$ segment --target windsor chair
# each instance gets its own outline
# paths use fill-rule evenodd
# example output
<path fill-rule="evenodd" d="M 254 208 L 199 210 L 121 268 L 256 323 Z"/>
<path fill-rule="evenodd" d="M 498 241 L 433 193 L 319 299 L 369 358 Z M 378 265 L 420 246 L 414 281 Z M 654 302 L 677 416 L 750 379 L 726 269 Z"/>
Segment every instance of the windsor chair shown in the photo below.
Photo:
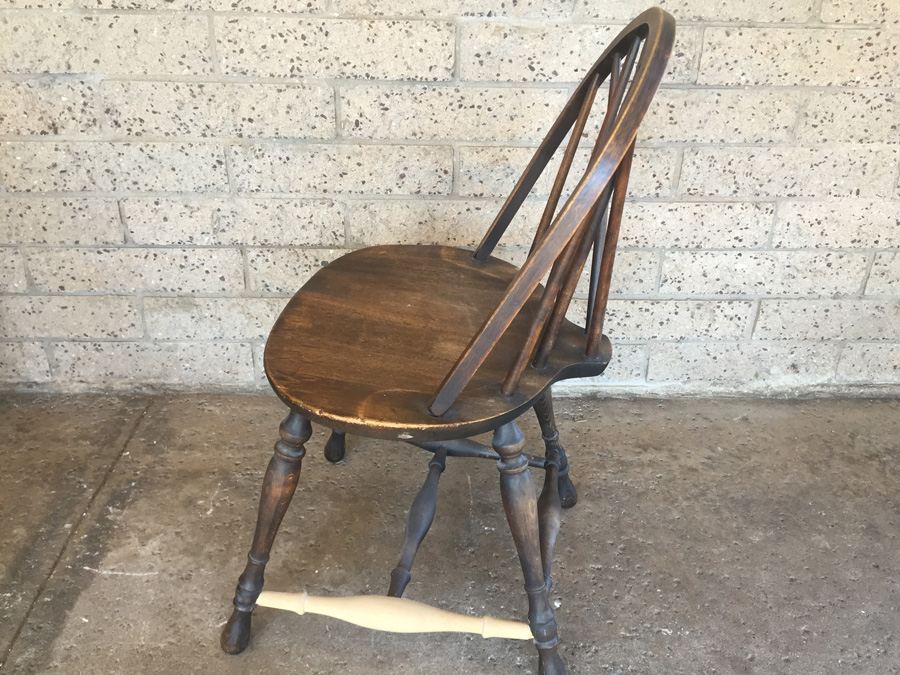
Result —
<path fill-rule="evenodd" d="M 332 463 L 344 459 L 345 433 L 400 440 L 432 452 L 426 481 L 410 509 L 401 559 L 391 575 L 389 595 L 400 598 L 409 580 L 414 556 L 434 517 L 437 483 L 448 457 L 476 457 L 497 459 L 503 505 L 520 560 L 529 604 L 528 620 L 539 655 L 541 674 L 564 673 L 554 610 L 548 598 L 552 557 L 563 508 L 574 506 L 577 497 L 553 414 L 551 386 L 555 381 L 601 374 L 611 359 L 611 343 L 602 330 L 637 129 L 664 74 L 674 37 L 674 19 L 658 7 L 645 11 L 621 32 L 577 86 L 475 251 L 443 246 L 380 246 L 353 251 L 320 269 L 287 304 L 270 333 L 265 350 L 265 372 L 275 392 L 290 407 L 264 478 L 256 528 L 247 562 L 236 589 L 233 612 L 222 633 L 221 646 L 228 653 L 242 652 L 250 640 L 251 613 L 262 591 L 264 570 L 276 532 L 293 494 L 313 421 L 333 430 L 324 452 Z M 568 138 L 527 258 L 520 269 L 491 255 L 533 185 Z M 584 173 L 557 209 L 577 151 L 595 106 L 603 115 Z M 536 411 L 546 451 L 541 459 L 524 453 L 524 437 L 514 421 L 528 409 Z M 590 279 L 584 326 L 565 318 L 570 302 L 590 256 Z M 529 465 L 546 471 L 540 498 L 536 498 L 529 475 Z M 491 448 L 470 438 L 492 431 Z M 606 103 L 594 104 L 608 79 Z"/>

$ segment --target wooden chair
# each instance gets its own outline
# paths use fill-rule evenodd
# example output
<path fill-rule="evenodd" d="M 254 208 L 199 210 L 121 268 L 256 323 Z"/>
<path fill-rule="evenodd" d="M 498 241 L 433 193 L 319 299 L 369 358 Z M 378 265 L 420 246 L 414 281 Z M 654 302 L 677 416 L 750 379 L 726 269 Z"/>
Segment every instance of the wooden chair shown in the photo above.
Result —
<path fill-rule="evenodd" d="M 344 433 L 403 441 L 433 452 L 426 481 L 411 509 L 401 559 L 391 575 L 389 595 L 400 597 L 409 581 L 411 562 L 434 517 L 437 483 L 447 457 L 478 457 L 498 460 L 501 497 L 523 570 L 529 605 L 528 620 L 540 658 L 540 672 L 550 675 L 566 672 L 558 651 L 557 625 L 548 594 L 551 582 L 551 561 L 562 508 L 574 505 L 577 498 L 554 419 L 550 385 L 562 379 L 600 375 L 611 359 L 611 346 L 602 329 L 637 129 L 665 71 L 674 38 L 674 19 L 660 8 L 652 8 L 626 27 L 588 72 L 565 106 L 475 251 L 443 246 L 379 246 L 353 251 L 320 269 L 288 303 L 268 336 L 264 367 L 273 389 L 289 408 L 264 479 L 256 527 L 246 567 L 238 582 L 232 614 L 222 633 L 221 646 L 227 653 L 240 653 L 249 642 L 251 613 L 263 588 L 263 574 L 275 535 L 295 489 L 313 420 L 333 430 L 324 452 L 332 463 L 344 458 Z M 519 269 L 490 255 L 557 149 L 568 139 L 526 262 Z M 586 170 L 560 209 L 556 209 L 582 138 L 602 83 L 609 81 L 607 99 Z M 528 409 L 535 409 L 542 433 L 546 456 L 538 458 L 523 453 L 524 437 L 514 421 Z M 567 308 L 590 256 L 590 283 L 584 327 L 566 320 Z M 536 500 L 528 470 L 529 465 L 546 470 L 543 490 Z M 483 432 L 493 432 L 492 448 L 470 439 Z"/>

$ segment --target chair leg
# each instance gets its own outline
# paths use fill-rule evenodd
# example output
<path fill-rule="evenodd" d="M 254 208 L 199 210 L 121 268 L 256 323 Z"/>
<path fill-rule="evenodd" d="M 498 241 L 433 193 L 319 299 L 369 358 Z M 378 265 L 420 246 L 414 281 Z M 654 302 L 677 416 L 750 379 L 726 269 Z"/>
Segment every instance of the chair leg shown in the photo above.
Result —
<path fill-rule="evenodd" d="M 302 458 L 305 454 L 304 444 L 312 434 L 309 419 L 292 410 L 280 425 L 280 439 L 275 445 L 275 450 L 266 470 L 261 493 L 256 527 L 246 566 L 239 579 L 233 602 L 234 611 L 222 631 L 220 642 L 223 651 L 230 654 L 241 653 L 249 643 L 251 630 L 251 614 L 264 583 L 264 571 L 278 528 L 294 494 L 301 469 Z"/>
<path fill-rule="evenodd" d="M 537 502 L 528 470 L 528 458 L 523 452 L 524 438 L 516 423 L 512 422 L 501 426 L 494 432 L 492 445 L 501 458 L 498 462 L 500 473 L 500 490 L 508 522 L 518 553 L 525 581 L 525 588 L 529 601 L 528 619 L 540 658 L 539 675 L 563 675 L 566 671 L 565 665 L 558 653 L 559 640 L 554 610 L 550 602 L 544 575 L 539 538 L 539 524 Z"/>
<path fill-rule="evenodd" d="M 401 597 L 411 578 L 411 568 L 417 551 L 433 522 L 436 511 L 436 505 L 438 481 L 445 468 L 446 458 L 446 450 L 442 449 L 436 452 L 429 462 L 428 467 L 429 471 L 425 482 L 415 498 L 408 514 L 404 543 L 399 562 L 392 572 L 388 596 Z"/>
<path fill-rule="evenodd" d="M 572 508 L 577 502 L 577 494 L 576 489 L 569 476 L 569 464 L 566 452 L 560 443 L 553 407 L 552 396 L 549 388 L 534 402 L 534 409 L 539 422 L 545 446 L 545 454 L 548 459 L 555 454 L 558 461 L 559 491 L 562 508 Z"/>
<path fill-rule="evenodd" d="M 545 583 L 549 594 L 553 587 L 552 576 L 552 563 L 555 546 L 561 523 L 561 503 L 559 487 L 558 458 L 550 454 L 547 458 L 543 487 L 537 502 L 540 540 L 540 547 Z"/>
<path fill-rule="evenodd" d="M 329 437 L 324 449 L 325 458 L 332 463 L 338 463 L 344 459 L 346 450 L 345 445 L 345 432 L 334 430 Z"/>

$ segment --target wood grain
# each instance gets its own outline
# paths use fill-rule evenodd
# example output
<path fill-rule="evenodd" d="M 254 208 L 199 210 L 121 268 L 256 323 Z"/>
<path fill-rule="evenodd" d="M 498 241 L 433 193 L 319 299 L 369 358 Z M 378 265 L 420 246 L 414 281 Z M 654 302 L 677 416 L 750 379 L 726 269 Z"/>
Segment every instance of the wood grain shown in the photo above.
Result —
<path fill-rule="evenodd" d="M 600 374 L 610 359 L 611 347 L 606 339 L 603 357 L 588 361 L 584 356 L 584 329 L 565 320 L 555 351 L 543 370 L 528 369 L 515 395 L 503 396 L 499 387 L 528 333 L 541 296 L 535 292 L 453 407 L 441 418 L 431 414 L 427 408 L 442 379 L 471 338 L 502 297 L 518 269 L 494 257 L 482 262 L 475 259 L 471 251 L 443 246 L 382 246 L 353 251 L 318 271 L 286 306 L 271 332 L 265 351 L 265 370 L 274 390 L 286 403 L 327 426 L 370 436 L 411 440 L 446 440 L 466 437 L 488 431 L 517 416 L 552 382 L 566 378 Z"/>

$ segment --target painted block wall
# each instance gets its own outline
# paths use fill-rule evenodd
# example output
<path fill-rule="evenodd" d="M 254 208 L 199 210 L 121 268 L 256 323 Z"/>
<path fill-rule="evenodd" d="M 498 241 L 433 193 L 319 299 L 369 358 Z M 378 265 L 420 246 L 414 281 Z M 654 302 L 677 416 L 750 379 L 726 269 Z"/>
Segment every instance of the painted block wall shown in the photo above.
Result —
<path fill-rule="evenodd" d="M 469 247 L 477 242 L 575 83 L 619 29 L 646 6 L 635 0 L 304 0 L 3 0 L 0 15 L 0 387 L 64 390 L 166 387 L 206 389 L 265 387 L 261 361 L 263 337 L 286 300 L 320 265 L 354 247 L 384 243 L 443 243 Z M 674 0 L 662 4 L 680 21 L 670 70 L 641 131 L 607 325 L 617 351 L 608 373 L 569 390 L 645 393 L 898 393 L 900 380 L 900 2 L 867 0 Z M 540 195 L 525 205 L 502 254 L 519 260 L 541 212 Z"/>

